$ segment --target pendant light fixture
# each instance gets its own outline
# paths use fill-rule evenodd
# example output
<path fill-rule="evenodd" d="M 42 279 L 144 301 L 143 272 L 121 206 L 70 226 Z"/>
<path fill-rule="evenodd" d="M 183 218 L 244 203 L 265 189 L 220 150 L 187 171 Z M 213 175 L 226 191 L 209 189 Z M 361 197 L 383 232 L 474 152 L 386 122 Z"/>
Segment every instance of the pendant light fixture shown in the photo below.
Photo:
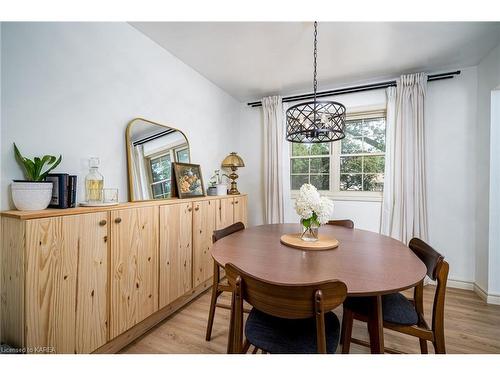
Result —
<path fill-rule="evenodd" d="M 314 22 L 314 53 L 313 57 L 314 65 L 313 85 L 314 91 L 314 100 L 311 102 L 300 103 L 289 108 L 286 113 L 287 130 L 286 139 L 291 142 L 298 143 L 320 143 L 331 142 L 343 139 L 345 135 L 344 131 L 345 127 L 346 114 L 346 110 L 345 106 L 338 102 L 317 100 L 316 94 L 317 92 L 317 22 Z"/>

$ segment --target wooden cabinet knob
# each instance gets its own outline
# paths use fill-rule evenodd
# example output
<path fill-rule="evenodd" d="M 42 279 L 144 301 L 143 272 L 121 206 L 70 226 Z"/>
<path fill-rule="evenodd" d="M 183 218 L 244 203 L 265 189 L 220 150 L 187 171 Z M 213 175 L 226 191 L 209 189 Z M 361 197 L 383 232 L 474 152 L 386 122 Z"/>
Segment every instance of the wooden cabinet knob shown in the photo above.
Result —
<path fill-rule="evenodd" d="M 192 211 L 192 207 L 189 207 L 188 210 L 190 213 Z"/>
<path fill-rule="evenodd" d="M 119 224 L 122 220 L 122 219 L 118 217 L 118 218 L 115 219 L 115 223 Z"/>
<path fill-rule="evenodd" d="M 105 220 L 101 220 L 99 223 L 100 226 L 105 226 L 107 223 L 107 221 Z"/>
<path fill-rule="evenodd" d="M 235 204 L 238 204 L 240 202 L 237 200 L 236 199 Z"/>
<path fill-rule="evenodd" d="M 199 206 L 196 206 L 195 209 L 195 211 L 198 211 L 199 210 Z"/>

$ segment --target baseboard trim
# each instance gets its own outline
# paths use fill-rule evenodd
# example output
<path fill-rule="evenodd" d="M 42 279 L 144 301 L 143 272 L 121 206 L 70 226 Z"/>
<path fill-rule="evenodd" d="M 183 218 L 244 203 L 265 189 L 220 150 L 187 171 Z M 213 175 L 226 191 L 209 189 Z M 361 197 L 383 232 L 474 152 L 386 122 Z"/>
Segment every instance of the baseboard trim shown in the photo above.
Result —
<path fill-rule="evenodd" d="M 482 288 L 478 285 L 474 283 L 474 292 L 482 299 L 487 303 L 489 304 L 500 305 L 500 295 L 494 294 L 489 294 Z"/>
<path fill-rule="evenodd" d="M 489 304 L 500 305 L 500 295 L 491 293 L 489 294 L 482 288 L 477 284 L 475 282 L 459 280 L 448 279 L 447 283 L 447 287 L 473 291 L 484 301 Z M 436 282 L 432 281 L 433 280 L 428 280 L 425 284 L 436 285 Z"/>

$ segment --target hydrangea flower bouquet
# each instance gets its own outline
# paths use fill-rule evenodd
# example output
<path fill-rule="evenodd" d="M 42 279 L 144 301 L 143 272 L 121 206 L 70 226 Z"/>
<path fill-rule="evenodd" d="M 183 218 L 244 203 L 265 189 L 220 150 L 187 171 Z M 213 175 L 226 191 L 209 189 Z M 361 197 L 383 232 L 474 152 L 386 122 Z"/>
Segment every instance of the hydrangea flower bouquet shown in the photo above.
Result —
<path fill-rule="evenodd" d="M 320 225 L 328 222 L 333 211 L 333 202 L 329 199 L 325 197 L 321 197 L 316 188 L 310 184 L 303 184 L 300 189 L 299 195 L 295 202 L 295 209 L 297 213 L 301 218 L 301 223 L 303 227 L 302 235 L 301 236 L 302 240 L 311 242 L 318 240 L 318 229 Z"/>

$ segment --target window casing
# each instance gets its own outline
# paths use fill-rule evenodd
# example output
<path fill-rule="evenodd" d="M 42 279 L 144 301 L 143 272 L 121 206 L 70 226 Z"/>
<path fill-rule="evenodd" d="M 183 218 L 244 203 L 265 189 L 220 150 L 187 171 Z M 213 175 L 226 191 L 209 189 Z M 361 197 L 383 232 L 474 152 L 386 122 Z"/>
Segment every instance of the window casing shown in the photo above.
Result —
<path fill-rule="evenodd" d="M 337 142 L 320 144 L 298 144 L 290 143 L 290 178 L 292 197 L 296 195 L 301 185 L 308 182 L 318 187 L 322 194 L 338 200 L 355 200 L 380 201 L 382 196 L 385 159 L 385 110 L 359 111 L 347 114 L 346 127 L 346 139 Z"/>

